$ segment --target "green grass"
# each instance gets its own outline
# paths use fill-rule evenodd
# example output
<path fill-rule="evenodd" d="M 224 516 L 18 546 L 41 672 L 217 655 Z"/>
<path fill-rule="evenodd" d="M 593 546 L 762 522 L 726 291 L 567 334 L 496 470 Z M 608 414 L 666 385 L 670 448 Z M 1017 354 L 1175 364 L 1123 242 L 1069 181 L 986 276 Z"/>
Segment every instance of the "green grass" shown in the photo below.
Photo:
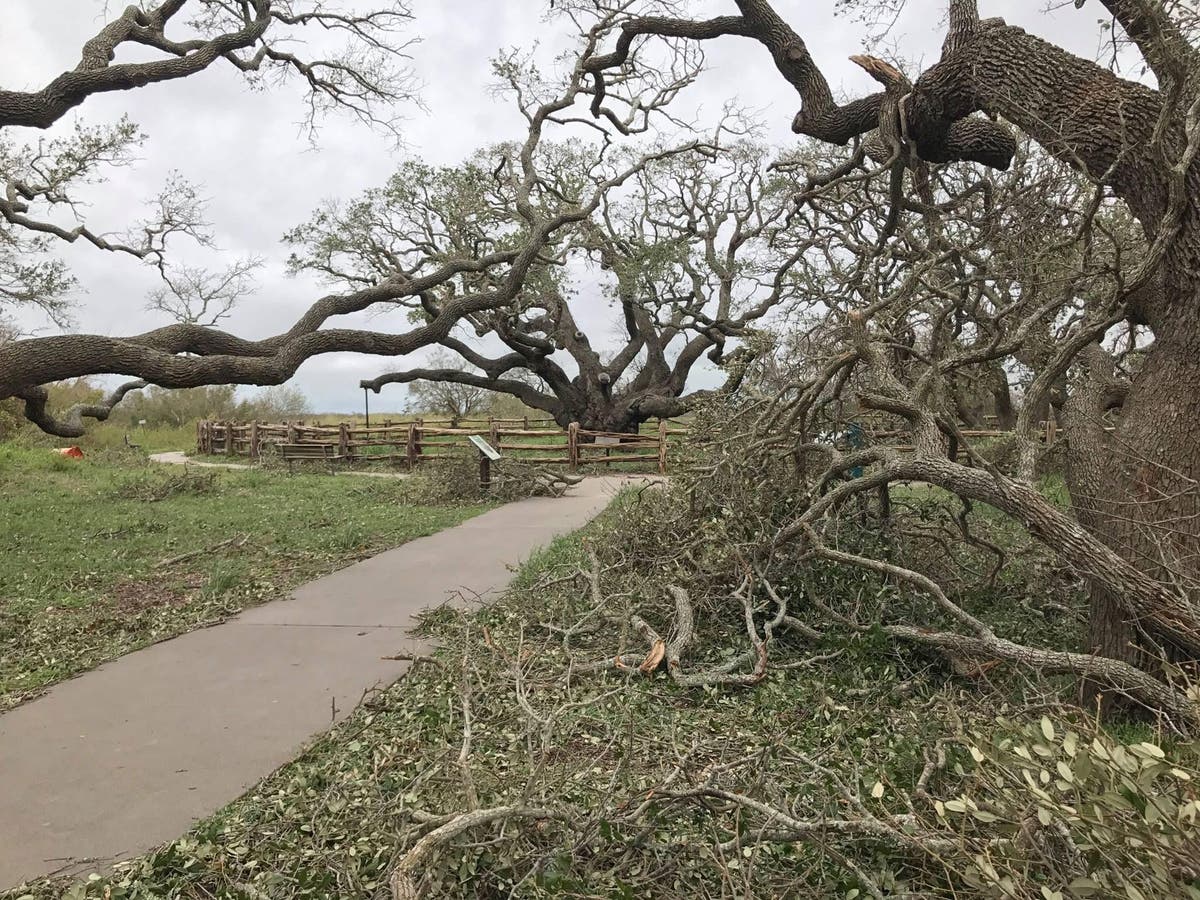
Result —
<path fill-rule="evenodd" d="M 0 446 L 0 489 L 3 493 L 3 529 L 0 533 L 0 709 L 9 707 L 54 682 L 146 644 L 173 636 L 249 606 L 286 596 L 291 587 L 382 550 L 459 523 L 484 507 L 424 505 L 413 501 L 400 480 L 332 478 L 322 475 L 204 470 L 201 474 L 147 464 L 134 454 L 95 451 L 82 461 L 59 458 L 43 449 Z"/>
<path fill-rule="evenodd" d="M 194 422 L 183 426 L 129 427 L 112 421 L 92 425 L 81 438 L 60 438 L 45 434 L 31 425 L 24 426 L 13 435 L 7 446 L 31 448 L 48 448 L 78 446 L 88 453 L 125 448 L 126 438 L 147 453 L 187 449 L 195 446 L 196 435 Z"/>

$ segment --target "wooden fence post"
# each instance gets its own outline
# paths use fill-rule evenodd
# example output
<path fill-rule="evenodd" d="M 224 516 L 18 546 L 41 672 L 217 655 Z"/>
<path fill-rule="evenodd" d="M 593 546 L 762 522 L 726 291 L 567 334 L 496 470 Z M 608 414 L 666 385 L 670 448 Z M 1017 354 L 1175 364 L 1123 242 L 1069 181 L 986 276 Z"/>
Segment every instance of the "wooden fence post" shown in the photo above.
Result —
<path fill-rule="evenodd" d="M 490 423 L 489 435 L 492 445 L 498 449 L 500 441 L 499 427 L 493 418 Z"/>
<path fill-rule="evenodd" d="M 348 459 L 350 458 L 349 427 L 344 421 L 339 424 L 339 455 Z"/>
<path fill-rule="evenodd" d="M 251 459 L 258 459 L 260 454 L 260 443 L 259 422 L 256 420 L 250 424 L 250 437 L 249 454 Z"/>
<path fill-rule="evenodd" d="M 527 414 L 523 416 L 523 430 L 529 430 L 529 418 Z"/>
<path fill-rule="evenodd" d="M 579 424 L 576 422 L 571 422 L 568 427 L 568 465 L 570 473 L 574 473 L 578 470 L 579 460 L 578 438 Z"/>
<path fill-rule="evenodd" d="M 408 465 L 410 471 L 415 468 L 419 455 L 416 442 L 416 428 L 415 423 L 411 422 L 408 425 L 406 448 L 406 454 Z"/>
<path fill-rule="evenodd" d="M 488 456 L 482 452 L 479 452 L 480 466 L 480 482 L 482 490 L 486 493 L 490 488 L 491 484 L 490 465 L 490 460 Z"/>
<path fill-rule="evenodd" d="M 658 450 L 658 466 L 659 474 L 666 475 L 667 455 L 667 422 L 661 418 L 659 421 L 658 434 L 659 445 Z"/>
<path fill-rule="evenodd" d="M 287 443 L 292 444 L 298 443 L 298 439 L 297 428 L 295 422 L 287 422 Z"/>

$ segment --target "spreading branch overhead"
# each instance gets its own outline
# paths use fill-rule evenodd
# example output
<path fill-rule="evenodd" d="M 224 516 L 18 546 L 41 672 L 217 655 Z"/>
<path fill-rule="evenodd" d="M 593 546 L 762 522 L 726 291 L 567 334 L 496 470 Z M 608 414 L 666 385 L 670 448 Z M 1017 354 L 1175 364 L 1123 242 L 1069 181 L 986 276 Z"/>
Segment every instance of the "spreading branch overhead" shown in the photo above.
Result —
<path fill-rule="evenodd" d="M 249 75 L 264 74 L 270 69 L 297 74 L 309 88 L 311 112 L 339 106 L 373 122 L 394 122 L 395 111 L 386 107 L 411 96 L 412 84 L 402 60 L 406 41 L 399 36 L 412 17 L 407 4 L 393 0 L 372 11 L 348 12 L 318 2 L 282 2 L 278 0 L 250 0 L 238 4 L 204 0 L 166 0 L 155 4 L 129 5 L 83 45 L 78 64 L 35 91 L 0 90 L 0 126 L 49 127 L 93 95 L 130 90 L 195 76 L 214 64 L 226 63 Z M 322 33 L 348 37 L 354 49 L 347 55 L 305 57 L 299 47 L 307 31 L 311 35 Z M 124 62 L 117 60 L 120 52 L 151 50 L 153 58 Z"/>
<path fill-rule="evenodd" d="M 877 128 L 885 95 L 878 93 L 839 105 L 802 37 L 764 0 L 735 0 L 741 14 L 699 21 L 652 16 L 632 16 L 624 23 L 614 51 L 591 58 L 587 65 L 594 78 L 594 104 L 603 101 L 607 74 L 627 64 L 637 39 L 648 36 L 704 41 L 729 36 L 745 37 L 759 42 L 770 54 L 778 70 L 801 97 L 801 107 L 792 121 L 793 132 L 840 145 Z M 969 111 L 950 119 L 930 120 L 927 132 L 914 133 L 924 159 L 932 162 L 972 161 L 1000 169 L 1008 168 L 1017 145 L 1010 129 L 982 118 L 967 118 Z M 960 34 L 947 44 L 951 59 L 966 53 L 967 36 L 978 24 L 978 15 L 951 17 Z"/>

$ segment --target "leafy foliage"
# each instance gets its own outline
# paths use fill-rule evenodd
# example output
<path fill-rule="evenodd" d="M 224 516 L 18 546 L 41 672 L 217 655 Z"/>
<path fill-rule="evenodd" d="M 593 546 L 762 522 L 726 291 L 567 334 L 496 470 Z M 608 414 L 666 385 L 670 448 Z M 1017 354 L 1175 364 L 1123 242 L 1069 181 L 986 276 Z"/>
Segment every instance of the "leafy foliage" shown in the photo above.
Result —
<path fill-rule="evenodd" d="M 959 837 L 960 866 L 966 881 L 986 897 L 1101 898 L 1116 900 L 1146 900 L 1157 897 L 1200 897 L 1200 744 L 1164 748 L 1149 740 L 1119 739 L 1082 721 L 1080 729 L 1045 716 L 1036 722 L 1000 720 L 994 728 L 962 742 L 970 756 L 957 766 L 962 775 L 961 792 L 954 798 L 934 804 L 939 826 L 953 830 Z"/>
<path fill-rule="evenodd" d="M 129 396 L 114 412 L 113 419 L 128 426 L 143 423 L 148 427 L 189 425 L 200 419 L 213 419 L 240 422 L 259 420 L 275 422 L 295 419 L 310 413 L 309 402 L 300 389 L 294 386 L 284 385 L 267 388 L 249 396 L 241 395 L 235 385 L 217 385 L 179 390 L 164 389 L 152 386 Z"/>

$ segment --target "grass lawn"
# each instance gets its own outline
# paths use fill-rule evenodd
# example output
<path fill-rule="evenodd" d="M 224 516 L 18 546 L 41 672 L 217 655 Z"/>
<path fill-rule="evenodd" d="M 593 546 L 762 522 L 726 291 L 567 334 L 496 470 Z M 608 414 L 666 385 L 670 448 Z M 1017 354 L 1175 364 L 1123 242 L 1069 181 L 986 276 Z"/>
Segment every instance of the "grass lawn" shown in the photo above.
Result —
<path fill-rule="evenodd" d="M 218 620 L 241 609 L 285 596 L 292 587 L 378 552 L 456 524 L 483 510 L 484 506 L 427 506 L 413 499 L 403 481 L 333 478 L 326 475 L 206 470 L 195 472 L 149 464 L 137 454 L 97 450 L 82 461 L 59 458 L 43 448 L 0 448 L 0 711 L 21 702 L 50 684 L 142 646 Z"/>
<path fill-rule="evenodd" d="M 87 453 L 124 449 L 126 440 L 148 453 L 193 448 L 196 441 L 195 424 L 177 426 L 131 427 L 108 421 L 95 424 L 80 438 L 61 438 L 46 434 L 31 426 L 26 426 L 16 432 L 5 446 L 27 448 L 46 448 L 79 446 Z"/>

